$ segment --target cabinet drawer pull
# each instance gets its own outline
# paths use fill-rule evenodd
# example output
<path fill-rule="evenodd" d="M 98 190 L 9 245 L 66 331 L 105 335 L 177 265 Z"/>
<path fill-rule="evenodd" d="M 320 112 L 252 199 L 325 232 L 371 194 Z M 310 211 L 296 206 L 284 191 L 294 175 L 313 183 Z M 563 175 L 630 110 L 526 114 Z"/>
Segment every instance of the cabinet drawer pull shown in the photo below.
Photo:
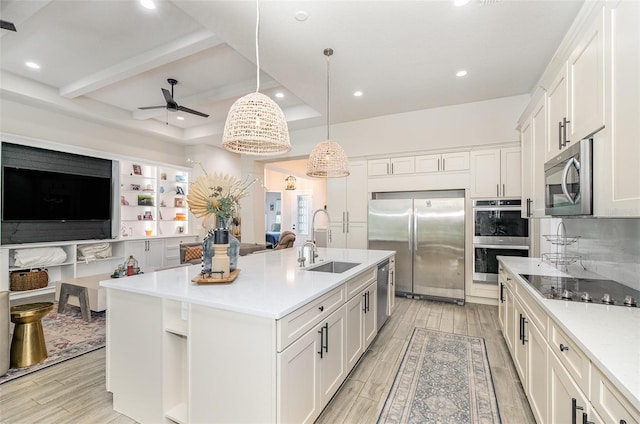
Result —
<path fill-rule="evenodd" d="M 570 350 L 569 349 L 569 347 L 564 345 L 565 344 L 560 344 L 559 347 L 561 352 L 566 351 Z"/>
<path fill-rule="evenodd" d="M 585 413 L 583 413 L 583 417 L 582 424 L 594 424 L 594 422 L 590 421 L 588 421 L 587 416 L 587 414 Z"/>
<path fill-rule="evenodd" d="M 577 424 L 576 419 L 576 414 L 577 410 L 583 410 L 585 409 L 581 406 L 579 406 L 578 407 L 576 398 L 573 398 L 571 399 L 572 403 L 572 419 L 571 423 L 573 424 Z"/>
<path fill-rule="evenodd" d="M 321 306 L 318 308 L 320 312 L 324 311 L 324 306 Z"/>
<path fill-rule="evenodd" d="M 563 119 L 563 141 L 562 146 L 565 147 L 570 141 L 571 140 L 567 140 L 567 124 L 568 124 L 572 121 L 567 120 L 565 116 Z"/>
<path fill-rule="evenodd" d="M 563 147 L 562 138 L 562 132 L 563 126 L 562 121 L 559 121 L 558 124 L 558 139 L 559 143 L 558 148 L 560 151 Z"/>
<path fill-rule="evenodd" d="M 500 283 L 500 302 L 503 303 L 504 303 L 504 284 L 502 283 Z"/>

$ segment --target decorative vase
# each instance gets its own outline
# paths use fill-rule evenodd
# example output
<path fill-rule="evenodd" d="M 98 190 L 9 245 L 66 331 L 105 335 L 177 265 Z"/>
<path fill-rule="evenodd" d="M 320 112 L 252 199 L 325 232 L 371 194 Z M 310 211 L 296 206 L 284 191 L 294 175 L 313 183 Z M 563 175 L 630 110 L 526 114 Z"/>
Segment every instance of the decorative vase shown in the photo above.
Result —
<path fill-rule="evenodd" d="M 229 230 L 231 219 L 218 216 L 216 218 L 216 224 L 217 230 L 225 230 L 228 234 L 228 243 L 227 254 L 229 257 L 230 267 L 230 271 L 234 271 L 237 267 L 238 260 L 240 249 L 240 243 L 237 238 L 233 236 Z M 215 255 L 214 247 L 216 230 L 210 229 L 205 237 L 203 241 L 203 248 L 202 273 L 207 274 L 211 273 L 212 267 L 212 259 Z"/>

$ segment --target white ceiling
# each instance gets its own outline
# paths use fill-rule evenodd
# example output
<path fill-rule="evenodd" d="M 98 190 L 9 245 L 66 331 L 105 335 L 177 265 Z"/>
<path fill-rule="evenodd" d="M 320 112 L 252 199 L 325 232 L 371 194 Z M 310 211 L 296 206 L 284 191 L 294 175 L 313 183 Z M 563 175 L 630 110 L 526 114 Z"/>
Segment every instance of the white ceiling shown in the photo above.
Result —
<path fill-rule="evenodd" d="M 338 123 L 389 114 L 529 93 L 548 63 L 581 6 L 583 0 L 529 1 L 472 0 L 465 7 L 454 7 L 451 1 L 260 1 L 260 91 L 277 101 L 284 111 L 291 131 L 326 124 L 326 46 L 335 49 L 331 61 L 331 123 Z M 176 143 L 194 144 L 211 135 L 219 140 L 229 108 L 237 98 L 256 90 L 255 37 L 256 1 L 156 0 L 156 10 L 143 9 L 137 0 L 0 0 L 0 17 L 15 24 L 18 32 L 0 30 L 0 92 L 4 98 L 160 136 Z M 207 118 L 160 109 L 142 112 L 138 107 L 165 104 L 160 87 L 170 89 L 166 78 L 176 78 L 175 98 L 179 104 L 211 115 Z M 309 19 L 301 22 L 294 18 L 297 11 L 306 11 Z M 25 62 L 31 60 L 42 65 L 38 71 L 26 67 Z M 461 80 L 454 74 L 461 69 L 468 69 L 469 75 Z M 361 89 L 365 95 L 356 99 L 351 93 Z M 274 93 L 282 92 L 286 97 L 276 100 Z"/>

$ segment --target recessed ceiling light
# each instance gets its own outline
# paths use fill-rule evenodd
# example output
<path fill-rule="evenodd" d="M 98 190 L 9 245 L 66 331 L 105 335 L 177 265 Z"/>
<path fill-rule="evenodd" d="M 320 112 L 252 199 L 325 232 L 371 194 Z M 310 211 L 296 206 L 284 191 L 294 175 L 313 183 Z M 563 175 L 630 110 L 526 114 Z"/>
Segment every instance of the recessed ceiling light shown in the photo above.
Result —
<path fill-rule="evenodd" d="M 302 22 L 307 20 L 308 18 L 308 13 L 305 11 L 297 11 L 294 16 L 296 20 Z"/>
<path fill-rule="evenodd" d="M 176 120 L 177 119 L 178 120 L 182 120 L 186 119 L 182 116 L 177 116 Z"/>
<path fill-rule="evenodd" d="M 453 2 L 454 6 L 459 7 L 461 7 L 469 3 L 470 0 L 453 0 Z"/>
<path fill-rule="evenodd" d="M 40 69 L 40 65 L 32 61 L 29 61 L 25 62 L 25 64 L 26 66 L 32 69 Z"/>
<path fill-rule="evenodd" d="M 140 3 L 144 8 L 152 10 L 156 8 L 156 6 L 153 0 L 140 0 Z"/>
<path fill-rule="evenodd" d="M 352 94 L 356 97 L 361 97 L 363 94 L 363 92 L 358 90 L 359 91 L 356 91 Z"/>
<path fill-rule="evenodd" d="M 276 92 L 278 93 L 275 93 L 275 97 L 280 98 L 284 98 L 284 93 L 280 92 Z"/>
<path fill-rule="evenodd" d="M 458 77 L 463 77 L 467 75 L 467 71 L 465 70 L 461 70 L 456 73 L 457 78 Z"/>

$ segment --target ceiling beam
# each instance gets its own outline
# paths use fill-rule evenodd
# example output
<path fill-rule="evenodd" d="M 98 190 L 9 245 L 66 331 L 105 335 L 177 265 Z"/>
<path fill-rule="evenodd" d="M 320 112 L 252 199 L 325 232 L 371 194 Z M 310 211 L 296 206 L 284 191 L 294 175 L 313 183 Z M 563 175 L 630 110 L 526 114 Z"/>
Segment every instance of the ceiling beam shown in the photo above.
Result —
<path fill-rule="evenodd" d="M 60 96 L 67 98 L 75 98 L 105 87 L 128 78 L 134 77 L 142 73 L 224 43 L 209 30 L 200 30 L 182 38 L 116 64 L 110 67 L 83 78 L 60 88 Z"/>

